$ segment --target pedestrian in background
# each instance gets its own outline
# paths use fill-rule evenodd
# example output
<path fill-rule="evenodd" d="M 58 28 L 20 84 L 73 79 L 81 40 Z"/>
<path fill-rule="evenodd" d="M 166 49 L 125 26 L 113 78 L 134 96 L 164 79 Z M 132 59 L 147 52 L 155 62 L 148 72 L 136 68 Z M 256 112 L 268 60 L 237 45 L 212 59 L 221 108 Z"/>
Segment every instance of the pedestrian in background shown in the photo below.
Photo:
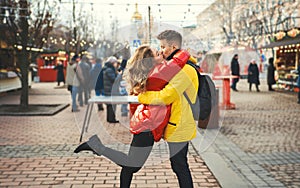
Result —
<path fill-rule="evenodd" d="M 111 96 L 117 94 L 112 92 L 112 91 L 115 81 L 117 77 L 117 67 L 119 63 L 116 57 L 112 56 L 108 58 L 103 68 L 103 76 L 104 94 L 106 96 Z M 116 118 L 114 110 L 116 109 L 116 105 L 114 104 L 106 104 L 107 108 L 107 114 L 106 118 L 107 122 L 112 123 L 119 123 L 119 122 Z"/>
<path fill-rule="evenodd" d="M 74 74 L 74 75 L 72 83 L 72 93 L 71 91 L 72 99 L 72 112 L 77 112 L 79 111 L 76 98 L 77 98 L 79 90 L 80 84 L 79 77 L 77 72 L 78 64 L 80 61 L 80 56 L 76 54 L 72 57 L 72 60 L 73 64 L 71 66 L 72 70 L 73 68 Z"/>
<path fill-rule="evenodd" d="M 268 90 L 270 91 L 274 91 L 274 88 L 273 90 L 272 85 L 276 83 L 275 78 L 275 72 L 276 68 L 274 66 L 274 58 L 272 57 L 271 59 L 270 57 L 268 61 L 269 63 L 267 70 L 267 78 Z"/>
<path fill-rule="evenodd" d="M 260 82 L 259 79 L 259 70 L 255 59 L 252 59 L 248 67 L 248 75 L 249 91 L 253 90 L 252 89 L 252 84 L 255 84 L 257 92 L 261 91 L 259 89 Z"/>
<path fill-rule="evenodd" d="M 70 91 L 71 95 L 72 93 L 72 87 L 75 74 L 75 71 L 73 65 L 75 64 L 75 60 L 73 58 L 67 63 L 66 72 L 66 78 L 67 90 Z"/>
<path fill-rule="evenodd" d="M 60 86 L 60 82 L 63 82 L 65 84 L 64 68 L 63 63 L 62 61 L 58 61 L 57 65 L 53 68 L 56 70 L 57 70 L 57 74 L 56 78 L 57 82 L 57 86 Z"/>
<path fill-rule="evenodd" d="M 88 100 L 90 97 L 90 71 L 91 67 L 90 66 L 89 61 L 86 55 L 82 56 L 81 60 L 78 65 L 77 70 L 77 74 L 79 78 L 80 84 L 78 96 L 78 99 L 80 106 L 83 106 L 83 103 L 87 105 L 88 104 Z M 83 98 L 84 95 L 84 100 Z"/>
<path fill-rule="evenodd" d="M 120 82 L 119 91 L 121 96 L 127 96 L 128 94 L 126 88 L 126 82 L 123 78 L 124 69 L 126 68 L 127 62 L 129 60 L 125 59 L 122 59 L 121 65 L 120 66 L 118 70 L 119 74 L 118 76 L 120 77 Z M 128 108 L 128 104 L 122 104 L 121 107 L 121 116 L 126 116 L 124 117 L 128 116 L 128 112 L 129 112 Z"/>
<path fill-rule="evenodd" d="M 236 76 L 237 76 L 237 78 L 233 78 L 232 80 L 232 84 L 231 87 L 233 90 L 234 91 L 238 91 L 236 87 L 237 85 L 238 80 L 239 82 L 240 72 L 240 68 L 238 60 L 238 54 L 235 54 L 232 59 L 231 64 L 231 75 Z"/>
<path fill-rule="evenodd" d="M 298 65 L 297 73 L 298 75 L 297 83 L 298 91 L 298 104 L 300 104 L 300 65 Z"/>
<path fill-rule="evenodd" d="M 97 57 L 95 65 L 93 67 L 90 72 L 91 82 L 91 89 L 94 89 L 95 91 L 95 95 L 98 96 L 103 95 L 104 93 L 103 79 L 102 64 L 102 59 L 98 58 Z M 103 104 L 98 104 L 98 111 L 100 111 L 104 110 L 103 108 Z"/>
<path fill-rule="evenodd" d="M 204 59 L 204 57 L 202 56 L 204 56 L 202 51 L 199 51 L 197 54 L 196 59 L 197 57 L 197 65 L 201 67 L 202 63 L 202 62 Z"/>
<path fill-rule="evenodd" d="M 300 104 L 300 66 L 298 63 L 298 67 L 296 72 L 298 75 L 297 83 L 298 91 L 298 102 L 296 103 Z"/>

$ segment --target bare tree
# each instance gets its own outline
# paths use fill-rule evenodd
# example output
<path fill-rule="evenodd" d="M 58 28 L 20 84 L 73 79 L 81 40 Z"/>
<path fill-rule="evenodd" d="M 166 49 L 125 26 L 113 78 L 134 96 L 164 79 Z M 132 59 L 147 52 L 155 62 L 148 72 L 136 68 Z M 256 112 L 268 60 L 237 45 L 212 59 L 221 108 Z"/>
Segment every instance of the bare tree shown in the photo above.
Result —
<path fill-rule="evenodd" d="M 224 33 L 226 37 L 226 44 L 230 44 L 235 37 L 235 35 L 233 31 L 233 21 L 234 11 L 236 4 L 236 0 L 220 0 L 218 6 L 217 10 L 220 15 L 222 24 L 221 26 Z"/>
<path fill-rule="evenodd" d="M 42 1 L 35 1 L 21 0 L 17 1 L 13 0 L 5 0 L 1 5 L 6 7 L 6 12 L 5 17 L 7 25 L 9 26 L 10 32 L 9 38 L 6 39 L 9 43 L 14 45 L 14 54 L 16 54 L 16 64 L 15 71 L 18 75 L 21 81 L 22 89 L 20 99 L 20 107 L 24 108 L 28 108 L 29 103 L 28 96 L 28 76 L 30 61 L 30 57 L 32 53 L 33 49 L 37 49 L 43 47 L 42 38 L 47 38 L 48 34 L 51 30 L 54 22 L 53 15 L 51 8 L 46 0 Z M 20 72 L 18 70 L 19 68 Z"/>
<path fill-rule="evenodd" d="M 257 38 L 260 36 L 267 36 L 269 41 L 274 41 L 274 37 L 273 34 L 282 31 L 286 31 L 292 28 L 296 27 L 296 19 L 299 19 L 296 14 L 300 7 L 300 2 L 296 0 L 287 1 L 283 2 L 282 0 L 262 0 L 250 1 L 223 0 L 219 0 L 216 9 L 216 13 L 219 14 L 221 21 L 221 27 L 227 39 L 225 44 L 229 44 L 236 40 L 237 42 L 246 41 L 250 39 L 252 47 L 257 48 Z"/>
<path fill-rule="evenodd" d="M 299 1 L 292 1 L 283 3 L 281 0 L 275 1 L 271 1 L 259 0 L 254 4 L 248 4 L 244 6 L 241 13 L 237 14 L 235 31 L 236 31 L 238 35 L 240 40 L 250 38 L 253 46 L 255 49 L 257 46 L 257 42 L 256 38 L 259 36 L 263 36 L 267 37 L 269 41 L 274 41 L 274 33 L 281 31 L 286 31 L 295 27 L 297 17 L 294 15 L 300 7 L 299 5 L 300 3 Z"/>

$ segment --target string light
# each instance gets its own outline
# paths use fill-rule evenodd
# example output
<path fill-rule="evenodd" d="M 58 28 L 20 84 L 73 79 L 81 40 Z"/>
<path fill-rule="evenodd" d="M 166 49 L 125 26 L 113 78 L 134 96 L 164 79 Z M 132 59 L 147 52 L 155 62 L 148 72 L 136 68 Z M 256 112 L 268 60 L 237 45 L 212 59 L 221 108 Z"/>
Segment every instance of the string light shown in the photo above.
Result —
<path fill-rule="evenodd" d="M 180 4 L 175 4 L 175 3 L 173 4 L 158 4 L 156 5 L 160 8 L 158 10 L 160 13 L 162 9 L 161 5 L 178 5 Z M 113 6 L 116 5 L 122 5 L 122 3 L 118 4 L 110 3 L 101 3 L 101 4 Z M 186 13 L 185 11 L 184 14 L 184 20 L 187 21 L 186 19 L 187 17 L 186 15 L 188 11 L 189 14 L 191 10 L 192 9 L 188 8 Z M 181 27 L 183 25 L 183 21 L 177 21 L 167 20 L 167 22 L 180 22 Z M 129 4 L 127 3 L 126 11 L 128 11 L 128 6 L 129 6 L 134 4 Z M 73 46 L 78 42 L 73 39 L 72 38 L 72 42 L 74 40 Z M 87 42 L 83 41 L 79 44 L 85 45 L 86 43 Z M 49 41 L 55 43 L 56 45 L 56 39 L 51 41 Z M 80 2 L 79 3 L 83 4 L 90 3 L 87 1 L 86 3 Z M 251 40 L 250 36 L 248 39 L 247 37 L 248 41 L 252 41 Z M 42 41 L 46 43 L 47 42 L 45 38 L 45 41 L 44 40 Z M 160 14 L 159 18 L 162 19 L 162 17 Z M 68 3 L 66 2 L 60 1 L 63 3 Z M 254 38 L 258 39 L 258 36 L 257 36 Z M 109 49 L 110 47 L 110 45 L 106 45 L 108 46 Z M 188 6 L 191 6 L 191 4 L 188 4 Z M 112 15 L 110 15 L 110 18 L 112 18 Z M 140 4 L 143 5 L 147 5 L 145 4 Z M 111 14 L 111 11 L 108 12 Z M 89 4 L 94 4 L 92 3 L 91 3 Z M 192 13 L 195 14 L 195 12 Z M 268 36 L 273 36 L 271 35 L 270 35 Z M 61 37 L 60 40 L 62 40 Z M 101 44 L 98 45 L 101 46 Z M 96 2 L 95 4 L 97 4 Z M 182 5 L 181 3 L 180 5 Z M 200 5 L 199 3 L 198 5 Z M 194 4 L 193 5 L 194 7 Z"/>
<path fill-rule="evenodd" d="M 0 6 L 0 9 L 11 10 L 11 9 L 14 10 L 30 10 L 30 8 L 24 8 L 9 6 Z"/>

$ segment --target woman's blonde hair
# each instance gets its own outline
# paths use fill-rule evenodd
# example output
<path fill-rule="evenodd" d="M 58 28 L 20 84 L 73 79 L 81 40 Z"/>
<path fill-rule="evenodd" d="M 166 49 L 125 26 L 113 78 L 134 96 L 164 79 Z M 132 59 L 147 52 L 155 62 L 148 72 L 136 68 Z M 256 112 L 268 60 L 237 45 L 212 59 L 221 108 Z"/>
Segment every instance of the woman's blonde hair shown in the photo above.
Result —
<path fill-rule="evenodd" d="M 143 46 L 138 47 L 135 52 L 133 56 L 129 59 L 123 76 L 127 83 L 127 89 L 130 95 L 135 94 L 137 94 L 146 91 L 146 83 L 148 75 L 150 71 L 157 63 L 154 59 L 154 55 L 152 50 L 151 50 L 150 46 L 146 45 L 141 45 Z"/>

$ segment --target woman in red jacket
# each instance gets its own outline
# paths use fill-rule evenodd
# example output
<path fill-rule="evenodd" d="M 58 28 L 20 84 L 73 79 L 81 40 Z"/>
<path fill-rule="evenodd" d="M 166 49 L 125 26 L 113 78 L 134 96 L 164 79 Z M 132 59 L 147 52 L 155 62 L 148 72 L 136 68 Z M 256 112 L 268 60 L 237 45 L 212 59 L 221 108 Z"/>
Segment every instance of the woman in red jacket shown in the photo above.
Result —
<path fill-rule="evenodd" d="M 123 153 L 104 146 L 97 135 L 92 136 L 87 142 L 85 142 L 76 148 L 74 152 L 77 153 L 84 150 L 92 151 L 97 155 L 103 155 L 122 167 L 120 178 L 120 188 L 130 187 L 133 174 L 141 169 L 148 157 L 153 147 L 154 141 L 159 141 L 163 133 L 163 130 L 168 121 L 170 113 L 170 106 L 153 106 L 153 108 L 148 105 L 144 105 L 140 104 L 136 113 L 134 113 L 130 123 L 130 131 L 134 134 L 128 154 Z M 172 77 L 176 75 L 186 63 L 190 56 L 188 52 L 179 49 L 174 52 L 175 54 L 170 61 L 164 61 L 161 55 L 155 50 L 146 45 L 143 45 L 138 48 L 133 56 L 129 61 L 124 73 L 129 89 L 129 93 L 132 95 L 137 95 L 141 92 L 147 91 L 159 91 L 170 81 Z M 157 114 L 162 114 L 161 118 L 159 122 L 155 122 Z M 135 111 L 137 106 L 131 106 L 131 113 Z"/>

